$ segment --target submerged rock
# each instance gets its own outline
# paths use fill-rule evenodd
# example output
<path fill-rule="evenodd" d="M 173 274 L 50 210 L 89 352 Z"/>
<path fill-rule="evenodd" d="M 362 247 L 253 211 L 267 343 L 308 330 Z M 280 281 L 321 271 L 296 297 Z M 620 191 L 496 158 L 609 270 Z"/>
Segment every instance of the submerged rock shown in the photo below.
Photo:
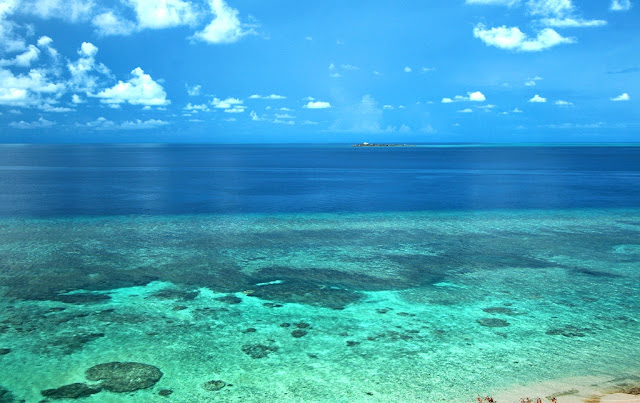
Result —
<path fill-rule="evenodd" d="M 305 330 L 299 329 L 297 329 L 291 332 L 292 337 L 296 338 L 300 338 L 306 335 L 308 332 Z"/>
<path fill-rule="evenodd" d="M 202 386 L 205 390 L 210 391 L 217 391 L 227 386 L 226 382 L 225 382 L 221 380 L 212 380 L 203 384 Z"/>
<path fill-rule="evenodd" d="M 277 346 L 273 346 L 261 344 L 246 344 L 242 346 L 242 351 L 249 356 L 254 359 L 258 359 L 267 357 L 271 352 L 275 352 L 279 349 Z"/>
<path fill-rule="evenodd" d="M 102 381 L 100 386 L 108 391 L 120 393 L 126 392 L 130 392 L 151 387 L 160 380 L 163 374 L 157 367 L 146 364 L 134 362 L 111 362 L 96 365 L 90 368 L 86 371 L 86 378 L 92 381 Z"/>
<path fill-rule="evenodd" d="M 76 399 L 89 396 L 98 393 L 102 390 L 100 387 L 93 387 L 88 385 L 84 383 L 72 383 L 74 384 L 65 385 L 58 388 L 52 389 L 48 389 L 41 391 L 42 396 L 54 399 Z"/>
<path fill-rule="evenodd" d="M 173 395 L 173 390 L 169 389 L 163 389 L 158 392 L 158 394 L 161 396 L 166 397 L 171 395 L 172 393 Z"/>
<path fill-rule="evenodd" d="M 494 318 L 483 318 L 476 321 L 482 326 L 496 328 L 502 327 L 506 327 L 510 325 L 506 320 Z"/>
<path fill-rule="evenodd" d="M 546 333 L 548 335 L 554 335 L 552 336 L 560 335 L 566 337 L 585 337 L 587 329 L 579 328 L 572 325 L 568 325 L 561 328 L 556 328 L 547 330 Z"/>
<path fill-rule="evenodd" d="M 16 400 L 13 394 L 7 389 L 1 386 L 0 387 L 0 403 L 12 403 L 16 402 Z"/>
<path fill-rule="evenodd" d="M 226 295 L 228 296 L 218 297 L 220 298 L 215 298 L 215 300 L 223 302 L 229 304 L 240 304 L 242 301 L 242 299 L 234 295 Z"/>
<path fill-rule="evenodd" d="M 11 352 L 11 349 L 7 348 L 0 348 L 0 355 L 5 355 Z"/>
<path fill-rule="evenodd" d="M 77 293 L 73 294 L 67 294 L 51 296 L 49 299 L 52 300 L 72 304 L 92 304 L 101 303 L 111 299 L 109 295 L 104 294 L 92 293 Z"/>

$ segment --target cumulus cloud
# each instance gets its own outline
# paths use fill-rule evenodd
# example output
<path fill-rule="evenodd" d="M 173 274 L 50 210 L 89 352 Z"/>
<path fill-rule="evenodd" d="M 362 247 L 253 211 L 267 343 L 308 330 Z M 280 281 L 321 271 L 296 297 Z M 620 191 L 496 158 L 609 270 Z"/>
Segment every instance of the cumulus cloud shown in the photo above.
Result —
<path fill-rule="evenodd" d="M 598 27 L 606 25 L 608 21 L 602 20 L 587 20 L 579 18 L 572 18 L 568 17 L 566 18 L 545 18 L 539 21 L 544 25 L 552 27 L 561 28 L 568 28 L 591 27 Z"/>
<path fill-rule="evenodd" d="M 171 103 L 166 98 L 166 93 L 161 85 L 156 82 L 138 66 L 131 73 L 133 77 L 127 82 L 119 81 L 115 86 L 105 89 L 94 96 L 101 98 L 101 102 L 106 104 L 117 105 L 128 103 L 134 105 L 165 106 Z"/>
<path fill-rule="evenodd" d="M 180 0 L 127 0 L 127 3 L 135 10 L 139 28 L 159 29 L 183 25 L 189 25 L 194 24 L 197 20 L 198 14 L 191 3 Z"/>
<path fill-rule="evenodd" d="M 112 130 L 116 129 L 121 130 L 141 130 L 158 128 L 169 124 L 169 122 L 155 119 L 151 119 L 144 121 L 138 119 L 134 121 L 125 121 L 121 123 L 116 123 L 103 117 L 99 117 L 98 119 L 82 124 L 79 123 L 75 126 L 99 130 Z"/>
<path fill-rule="evenodd" d="M 456 112 L 461 113 L 471 113 L 473 112 L 472 109 L 468 108 L 466 108 L 462 110 L 459 110 Z"/>
<path fill-rule="evenodd" d="M 302 107 L 309 109 L 323 109 L 330 108 L 331 106 L 329 102 L 319 101 L 310 101 L 304 106 Z"/>
<path fill-rule="evenodd" d="M 70 86 L 78 91 L 93 91 L 99 84 L 100 77 L 97 74 L 108 76 L 111 74 L 109 70 L 104 64 L 96 62 L 95 57 L 98 52 L 98 48 L 90 42 L 83 42 L 78 52 L 79 59 L 74 62 L 70 62 L 66 65 L 71 75 Z"/>
<path fill-rule="evenodd" d="M 527 6 L 531 15 L 551 16 L 562 16 L 570 14 L 574 9 L 574 5 L 572 4 L 572 0 L 530 0 L 527 2 Z"/>
<path fill-rule="evenodd" d="M 536 76 L 532 78 L 527 79 L 529 80 L 525 82 L 525 86 L 535 86 L 537 81 L 543 80 L 543 78 L 538 76 Z"/>
<path fill-rule="evenodd" d="M 222 100 L 218 98 L 214 98 L 211 102 L 214 108 L 221 109 L 228 109 L 233 107 L 238 106 L 243 104 L 243 101 L 237 98 L 230 98 L 232 97 Z"/>
<path fill-rule="evenodd" d="M 485 102 L 486 98 L 479 90 L 474 92 L 468 92 L 466 96 L 456 95 L 453 99 L 446 97 L 441 100 L 442 103 L 449 103 L 466 101 L 479 102 Z"/>
<path fill-rule="evenodd" d="M 611 101 L 616 101 L 614 102 L 623 101 L 628 101 L 630 100 L 630 96 L 625 92 L 618 96 L 611 98 Z"/>
<path fill-rule="evenodd" d="M 631 7 L 631 1 L 629 0 L 612 0 L 610 7 L 610 10 L 615 11 L 628 11 Z"/>
<path fill-rule="evenodd" d="M 13 65 L 21 67 L 29 67 L 34 61 L 38 60 L 40 54 L 40 50 L 34 45 L 29 45 L 26 51 L 16 56 L 12 59 L 0 59 L 0 66 L 4 66 Z"/>
<path fill-rule="evenodd" d="M 509 27 L 503 26 L 486 29 L 484 24 L 480 23 L 475 26 L 473 33 L 475 37 L 480 39 L 488 46 L 492 46 L 503 49 L 527 52 L 540 51 L 561 44 L 567 44 L 576 42 L 573 38 L 564 37 L 559 34 L 552 28 L 546 28 L 539 32 L 534 40 L 530 38 L 517 27 Z"/>
<path fill-rule="evenodd" d="M 187 91 L 189 96 L 196 96 L 200 95 L 201 87 L 201 85 L 196 85 L 189 87 L 188 85 L 187 87 Z"/>
<path fill-rule="evenodd" d="M 271 94 L 266 96 L 258 95 L 259 94 L 254 94 L 249 97 L 251 99 L 276 100 L 286 99 L 286 96 L 279 95 L 275 94 Z"/>
<path fill-rule="evenodd" d="M 94 0 L 23 0 L 20 5 L 20 11 L 27 14 L 32 14 L 44 19 L 57 18 L 72 22 L 85 21 L 90 18 L 96 6 Z"/>
<path fill-rule="evenodd" d="M 558 100 L 554 102 L 556 104 L 554 105 L 563 106 L 572 106 L 573 104 L 573 103 L 568 101 L 562 100 Z"/>
<path fill-rule="evenodd" d="M 13 122 L 9 123 L 9 126 L 18 129 L 34 129 L 47 128 L 52 126 L 56 124 L 55 122 L 47 120 L 41 117 L 38 120 L 30 122 L 25 121 Z"/>
<path fill-rule="evenodd" d="M 535 94 L 528 102 L 535 103 L 543 103 L 547 102 L 547 99 L 538 95 L 539 94 Z"/>
<path fill-rule="evenodd" d="M 187 103 L 189 104 L 183 108 L 184 110 L 189 111 L 201 111 L 206 112 L 210 110 L 207 104 L 200 104 L 192 105 L 191 103 Z"/>
<path fill-rule="evenodd" d="M 55 99 L 62 95 L 65 91 L 65 87 L 64 83 L 52 83 L 44 70 L 33 69 L 27 74 L 15 75 L 9 70 L 0 68 L 0 105 L 27 107 L 55 103 Z"/>
<path fill-rule="evenodd" d="M 404 70 L 405 73 L 409 73 L 413 71 L 412 70 L 409 66 L 405 66 L 403 70 Z"/>
<path fill-rule="evenodd" d="M 223 44 L 236 42 L 247 35 L 256 33 L 251 26 L 242 23 L 238 17 L 239 11 L 227 5 L 224 0 L 209 0 L 211 10 L 215 17 L 203 30 L 194 34 L 193 38 L 199 40 L 214 44 Z"/>
<path fill-rule="evenodd" d="M 73 94 L 72 97 L 72 103 L 77 104 L 81 104 L 85 102 L 81 97 L 76 94 Z"/>
<path fill-rule="evenodd" d="M 92 23 L 96 28 L 96 32 L 101 35 L 110 36 L 120 35 L 125 36 L 130 34 L 137 28 L 134 22 L 124 19 L 114 14 L 113 11 L 108 11 L 97 15 L 92 19 Z"/>
<path fill-rule="evenodd" d="M 260 117 L 259 117 L 255 111 L 251 111 L 250 114 L 251 120 L 254 121 L 260 121 L 264 119 Z"/>

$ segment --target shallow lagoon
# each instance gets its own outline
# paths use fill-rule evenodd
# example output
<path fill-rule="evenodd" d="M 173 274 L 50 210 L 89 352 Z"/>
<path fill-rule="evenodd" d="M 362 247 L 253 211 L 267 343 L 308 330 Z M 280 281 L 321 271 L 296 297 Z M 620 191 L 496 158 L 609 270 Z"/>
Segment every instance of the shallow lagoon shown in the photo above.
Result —
<path fill-rule="evenodd" d="M 181 215 L 33 218 L 3 218 L 0 222 L 0 272 L 2 289 L 0 323 L 0 358 L 0 384 L 18 400 L 39 401 L 43 390 L 79 382 L 96 385 L 86 378 L 85 370 L 100 363 L 134 361 L 158 367 L 164 374 L 154 386 L 125 394 L 104 390 L 85 399 L 96 401 L 344 401 L 423 401 L 472 402 L 478 393 L 498 395 L 539 390 L 549 396 L 575 388 L 574 398 L 619 384 L 637 382 L 640 347 L 640 209 L 579 210 L 547 210 L 464 212 L 400 212 L 394 213 Z M 204 383 L 221 379 L 226 385 L 217 390 L 206 390 Z M 537 390 L 530 385 L 557 380 L 558 384 Z M 173 391 L 167 398 L 158 394 L 163 390 Z"/>

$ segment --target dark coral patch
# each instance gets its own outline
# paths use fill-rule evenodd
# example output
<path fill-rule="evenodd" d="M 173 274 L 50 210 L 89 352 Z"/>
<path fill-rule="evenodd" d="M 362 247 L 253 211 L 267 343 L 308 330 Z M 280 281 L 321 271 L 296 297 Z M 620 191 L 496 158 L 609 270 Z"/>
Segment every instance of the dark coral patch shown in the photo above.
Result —
<path fill-rule="evenodd" d="M 90 368 L 86 372 L 86 378 L 92 381 L 102 381 L 100 386 L 108 391 L 120 393 L 130 392 L 151 387 L 157 383 L 163 374 L 157 367 L 146 364 L 134 362 L 111 362 L 109 363 L 99 364 Z"/>
<path fill-rule="evenodd" d="M 47 397 L 53 399 L 76 399 L 90 396 L 94 394 L 99 393 L 102 389 L 99 387 L 93 387 L 88 385 L 84 383 L 72 383 L 74 384 L 65 385 L 58 388 L 52 389 L 48 389 L 41 391 L 42 396 Z"/>
<path fill-rule="evenodd" d="M 496 328 L 502 327 L 506 327 L 510 325 L 509 322 L 506 321 L 502 319 L 492 318 L 483 318 L 476 321 L 482 326 Z"/>

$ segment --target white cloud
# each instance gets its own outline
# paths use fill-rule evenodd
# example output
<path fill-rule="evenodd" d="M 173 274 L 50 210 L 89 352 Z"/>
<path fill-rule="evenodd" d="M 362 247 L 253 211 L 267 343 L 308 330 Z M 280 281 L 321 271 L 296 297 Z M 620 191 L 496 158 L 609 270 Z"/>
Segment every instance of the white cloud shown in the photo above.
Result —
<path fill-rule="evenodd" d="M 287 112 L 291 111 L 293 110 L 285 107 L 281 107 L 279 110 Z"/>
<path fill-rule="evenodd" d="M 240 107 L 245 108 L 245 106 L 243 106 L 243 101 L 239 99 L 235 98 L 227 98 L 223 100 L 222 100 L 218 98 L 214 98 L 211 102 L 211 104 L 214 108 L 221 109 L 231 109 L 236 107 Z"/>
<path fill-rule="evenodd" d="M 138 67 L 131 72 L 133 77 L 126 82 L 119 81 L 115 86 L 106 89 L 98 93 L 96 97 L 101 98 L 101 102 L 106 104 L 117 105 L 128 103 L 134 105 L 139 105 L 162 106 L 170 104 L 170 101 L 166 99 L 166 93 L 161 85 L 155 81 L 139 67 Z"/>
<path fill-rule="evenodd" d="M 97 33 L 101 35 L 108 36 L 120 35 L 125 36 L 130 34 L 137 28 L 134 22 L 124 19 L 116 15 L 111 10 L 97 15 L 93 18 L 92 23 L 96 28 Z"/>
<path fill-rule="evenodd" d="M 285 121 L 278 119 L 274 119 L 272 122 L 276 124 L 284 124 L 289 125 L 293 125 L 296 123 L 292 120 L 285 120 Z"/>
<path fill-rule="evenodd" d="M 479 90 L 474 92 L 468 92 L 466 96 L 456 95 L 453 99 L 446 97 L 441 100 L 442 103 L 449 103 L 465 101 L 480 102 L 484 102 L 487 98 Z"/>
<path fill-rule="evenodd" d="M 193 25 L 197 20 L 198 14 L 191 3 L 180 0 L 127 0 L 127 2 L 135 11 L 138 23 L 138 27 L 142 29 L 145 28 L 158 29 L 178 26 L 183 25 Z"/>
<path fill-rule="evenodd" d="M 23 0 L 20 6 L 20 12 L 28 14 L 32 14 L 44 19 L 57 18 L 72 22 L 85 21 L 89 19 L 95 7 L 94 0 Z"/>
<path fill-rule="evenodd" d="M 120 126 L 121 129 L 130 130 L 138 130 L 151 129 L 160 127 L 165 126 L 169 124 L 169 122 L 155 119 L 151 119 L 144 121 L 138 119 L 134 121 L 127 121 L 123 122 Z"/>
<path fill-rule="evenodd" d="M 187 91 L 189 96 L 196 96 L 200 95 L 201 87 L 201 85 L 196 85 L 189 87 L 188 85 L 187 87 Z"/>
<path fill-rule="evenodd" d="M 523 113 L 523 111 L 518 108 L 513 108 L 515 109 L 511 112 L 514 113 Z"/>
<path fill-rule="evenodd" d="M 53 40 L 49 37 L 47 36 L 43 36 L 39 38 L 37 42 L 37 46 L 42 49 L 46 49 L 51 57 L 56 59 L 59 55 L 57 50 L 52 47 Z"/>
<path fill-rule="evenodd" d="M 475 91 L 477 92 L 469 93 L 468 93 L 470 102 L 471 101 L 480 102 L 482 102 L 486 100 L 486 97 L 479 91 Z"/>
<path fill-rule="evenodd" d="M 527 82 L 525 82 L 525 86 L 535 86 L 537 81 L 543 80 L 543 78 L 538 76 L 536 76 L 532 78 L 529 78 Z"/>
<path fill-rule="evenodd" d="M 334 73 L 330 73 L 330 77 L 335 78 L 339 78 L 343 76 L 339 73 L 335 72 Z"/>
<path fill-rule="evenodd" d="M 260 117 L 259 117 L 255 111 L 251 111 L 250 114 L 251 120 L 254 121 L 259 121 L 264 120 Z"/>
<path fill-rule="evenodd" d="M 52 126 L 56 124 L 56 123 L 45 119 L 41 117 L 36 121 L 28 122 L 24 121 L 14 122 L 9 123 L 9 126 L 18 129 L 30 129 L 47 128 Z"/>
<path fill-rule="evenodd" d="M 100 117 L 94 121 L 88 122 L 84 124 L 75 124 L 79 127 L 85 127 L 97 130 L 111 130 L 115 129 L 130 130 L 141 130 L 158 128 L 169 124 L 170 123 L 162 120 L 152 119 L 144 121 L 138 119 L 134 121 L 125 121 L 119 124 L 116 123 L 103 117 Z"/>
<path fill-rule="evenodd" d="M 236 42 L 244 36 L 256 33 L 253 29 L 240 21 L 238 17 L 238 10 L 231 8 L 222 0 L 209 0 L 211 10 L 215 17 L 212 22 L 201 31 L 194 34 L 193 38 L 201 40 L 209 43 L 218 44 L 223 44 Z"/>
<path fill-rule="evenodd" d="M 43 70 L 33 69 L 26 75 L 14 75 L 11 71 L 0 68 L 0 105 L 17 106 L 25 107 L 56 103 L 55 99 L 63 94 L 66 90 L 64 84 L 50 82 L 46 74 Z"/>
<path fill-rule="evenodd" d="M 413 71 L 412 70 L 409 66 L 405 66 L 403 70 L 404 70 L 405 73 L 409 73 Z"/>
<path fill-rule="evenodd" d="M 536 39 L 530 39 L 517 27 L 509 27 L 504 26 L 485 29 L 485 25 L 480 23 L 476 25 L 473 32 L 475 37 L 481 39 L 486 45 L 509 50 L 529 52 L 534 51 L 540 51 L 560 44 L 569 43 L 575 43 L 574 39 L 561 36 L 561 35 L 551 28 L 546 28 L 538 33 Z"/>
<path fill-rule="evenodd" d="M 40 50 L 34 45 L 29 45 L 26 51 L 16 56 L 11 60 L 1 59 L 0 62 L 0 66 L 14 65 L 21 67 L 29 67 L 33 61 L 38 60 L 40 54 Z"/>
<path fill-rule="evenodd" d="M 318 125 L 319 123 L 314 121 L 306 120 L 301 123 L 304 125 Z"/>
<path fill-rule="evenodd" d="M 548 100 L 546 98 L 542 97 L 537 94 L 536 94 L 527 102 L 536 103 L 544 103 Z"/>
<path fill-rule="evenodd" d="M 98 73 L 103 75 L 110 76 L 110 71 L 103 63 L 96 63 L 95 58 L 99 48 L 88 42 L 83 42 L 80 49 L 78 50 L 78 54 L 80 57 L 77 61 L 68 63 L 67 68 L 71 74 L 70 85 L 78 91 L 92 91 L 99 85 L 98 78 L 94 73 Z"/>
<path fill-rule="evenodd" d="M 630 0 L 612 0 L 610 7 L 610 10 L 615 11 L 626 11 L 630 9 L 631 8 L 631 4 Z"/>
<path fill-rule="evenodd" d="M 23 38 L 19 37 L 14 31 L 17 26 L 17 24 L 6 19 L 6 17 L 14 13 L 18 8 L 19 4 L 19 0 L 2 0 L 0 3 L 0 51 L 11 52 L 23 51 L 26 47 L 26 45 Z"/>
<path fill-rule="evenodd" d="M 191 103 L 187 103 L 189 104 L 183 108 L 184 110 L 191 111 L 201 111 L 205 112 L 210 110 L 209 109 L 208 105 L 205 104 L 193 105 Z"/>
<path fill-rule="evenodd" d="M 572 18 L 569 17 L 565 18 L 545 18 L 539 21 L 544 25 L 559 28 L 566 28 L 589 27 L 598 27 L 606 25 L 608 21 L 602 20 L 587 20 L 579 18 Z"/>
<path fill-rule="evenodd" d="M 436 68 L 432 67 L 422 67 L 421 71 L 423 72 L 421 73 L 424 73 L 436 71 Z"/>
<path fill-rule="evenodd" d="M 77 104 L 81 104 L 85 102 L 81 97 L 76 94 L 73 94 L 72 97 L 72 103 Z"/>
<path fill-rule="evenodd" d="M 539 15 L 544 16 L 554 16 L 561 17 L 570 14 L 574 9 L 574 7 L 571 0 L 528 0 L 527 5 L 530 14 L 535 16 Z"/>
<path fill-rule="evenodd" d="M 305 40 L 311 41 L 314 39 L 312 37 L 308 36 L 307 37 L 306 35 Z"/>
<path fill-rule="evenodd" d="M 234 117 L 230 117 L 232 118 L 227 118 L 223 119 L 224 121 L 229 122 L 235 122 L 238 120 Z"/>
<path fill-rule="evenodd" d="M 611 98 L 611 101 L 616 101 L 614 102 L 623 101 L 628 101 L 630 100 L 630 96 L 626 92 L 616 97 Z"/>
<path fill-rule="evenodd" d="M 225 113 L 242 113 L 245 111 L 246 107 L 244 106 L 238 105 L 236 105 L 232 107 L 224 110 Z"/>
<path fill-rule="evenodd" d="M 309 103 L 302 107 L 309 109 L 323 109 L 330 108 L 331 106 L 329 102 L 319 101 L 310 101 Z"/>
<path fill-rule="evenodd" d="M 556 104 L 554 105 L 563 106 L 572 106 L 573 104 L 573 103 L 568 101 L 562 100 L 558 100 L 554 102 Z"/>
<path fill-rule="evenodd" d="M 391 105 L 383 105 L 383 109 L 386 110 L 392 110 L 395 108 Z"/>
<path fill-rule="evenodd" d="M 471 113 L 473 112 L 472 109 L 468 108 L 466 108 L 462 110 L 459 110 L 456 112 L 461 113 Z"/>
<path fill-rule="evenodd" d="M 295 117 L 288 114 L 287 113 L 283 114 L 277 114 L 276 112 L 275 117 L 278 119 L 294 119 Z"/>
<path fill-rule="evenodd" d="M 271 94 L 266 96 L 262 96 L 257 94 L 254 94 L 250 96 L 249 99 L 254 99 L 273 100 L 279 100 L 286 99 L 286 96 L 279 95 L 275 94 Z"/>

